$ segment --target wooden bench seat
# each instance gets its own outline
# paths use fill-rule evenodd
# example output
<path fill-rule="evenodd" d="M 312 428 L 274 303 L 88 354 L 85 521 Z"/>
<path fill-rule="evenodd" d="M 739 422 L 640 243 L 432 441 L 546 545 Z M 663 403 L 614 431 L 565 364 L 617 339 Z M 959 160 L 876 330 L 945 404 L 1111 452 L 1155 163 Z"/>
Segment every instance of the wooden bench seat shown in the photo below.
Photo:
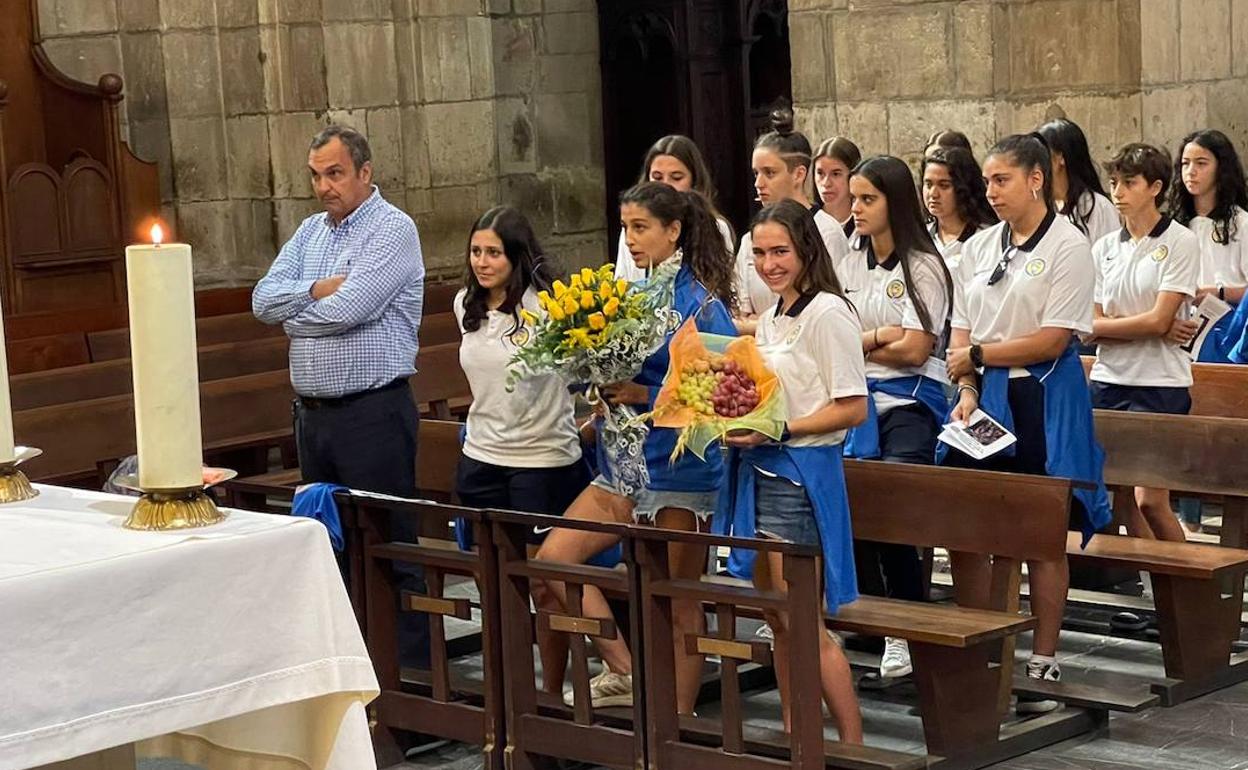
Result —
<path fill-rule="evenodd" d="M 932 603 L 920 603 L 870 596 L 861 596 L 856 602 L 840 607 L 836 616 L 827 616 L 826 625 L 835 630 L 874 636 L 900 636 L 914 643 L 965 649 L 1034 629 L 1036 620 L 1030 616 Z"/>
<path fill-rule="evenodd" d="M 1232 644 L 1238 640 L 1243 602 L 1244 575 L 1248 570 L 1248 551 L 1198 543 L 1179 543 L 1101 534 L 1094 537 L 1085 549 L 1080 549 L 1080 534 L 1070 533 L 1066 550 L 1071 560 L 1143 570 L 1150 573 L 1167 680 L 1152 686 L 1164 705 L 1173 705 L 1196 696 L 1248 679 L 1248 665 L 1232 664 Z"/>
<path fill-rule="evenodd" d="M 1232 364 L 1192 363 L 1193 385 L 1189 388 L 1193 404 L 1189 415 L 1196 416 L 1248 418 L 1248 367 Z M 1082 363 L 1086 374 L 1090 374 L 1095 358 L 1091 356 L 1082 356 Z"/>

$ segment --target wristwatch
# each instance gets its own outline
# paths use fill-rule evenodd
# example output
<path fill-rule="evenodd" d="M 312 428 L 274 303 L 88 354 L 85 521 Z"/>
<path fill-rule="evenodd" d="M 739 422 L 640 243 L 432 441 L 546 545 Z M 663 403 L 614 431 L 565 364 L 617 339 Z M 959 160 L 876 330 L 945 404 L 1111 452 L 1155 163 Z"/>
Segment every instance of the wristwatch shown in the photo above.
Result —
<path fill-rule="evenodd" d="M 1217 284 L 1217 296 L 1219 300 L 1225 300 L 1225 286 L 1222 284 Z"/>
<path fill-rule="evenodd" d="M 969 350 L 969 354 L 972 365 L 977 369 L 982 368 L 984 364 L 982 345 L 972 345 Z"/>
<path fill-rule="evenodd" d="M 782 444 L 788 441 L 792 438 L 792 435 L 787 422 L 783 423 L 783 429 L 779 440 Z"/>

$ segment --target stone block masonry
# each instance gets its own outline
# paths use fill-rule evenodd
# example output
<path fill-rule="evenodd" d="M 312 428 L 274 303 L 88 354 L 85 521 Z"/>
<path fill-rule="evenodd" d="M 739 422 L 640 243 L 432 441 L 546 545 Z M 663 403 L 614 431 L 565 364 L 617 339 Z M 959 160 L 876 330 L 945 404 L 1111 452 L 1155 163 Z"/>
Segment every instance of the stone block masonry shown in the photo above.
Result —
<path fill-rule="evenodd" d="M 303 217 L 318 210 L 305 169 L 307 142 L 320 127 L 336 120 L 368 134 L 374 151 L 375 181 L 388 199 L 413 216 L 420 228 L 428 273 L 434 278 L 459 277 L 469 226 L 486 208 L 507 201 L 529 212 L 548 250 L 574 267 L 607 259 L 595 3 L 585 0 L 40 0 L 40 22 L 52 60 L 74 77 L 94 83 L 103 72 L 120 72 L 126 81 L 123 121 L 134 151 L 161 164 L 163 213 L 195 247 L 198 286 L 247 284 L 260 276 Z"/>

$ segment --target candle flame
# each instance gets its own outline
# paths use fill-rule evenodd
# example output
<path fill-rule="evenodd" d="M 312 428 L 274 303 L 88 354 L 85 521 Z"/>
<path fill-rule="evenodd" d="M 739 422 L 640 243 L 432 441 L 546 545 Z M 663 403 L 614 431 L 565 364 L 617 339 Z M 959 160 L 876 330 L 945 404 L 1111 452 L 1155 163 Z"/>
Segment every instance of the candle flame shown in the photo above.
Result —
<path fill-rule="evenodd" d="M 150 236 L 151 240 L 154 245 L 160 245 L 163 239 L 163 230 L 158 222 L 152 225 L 150 232 Z"/>

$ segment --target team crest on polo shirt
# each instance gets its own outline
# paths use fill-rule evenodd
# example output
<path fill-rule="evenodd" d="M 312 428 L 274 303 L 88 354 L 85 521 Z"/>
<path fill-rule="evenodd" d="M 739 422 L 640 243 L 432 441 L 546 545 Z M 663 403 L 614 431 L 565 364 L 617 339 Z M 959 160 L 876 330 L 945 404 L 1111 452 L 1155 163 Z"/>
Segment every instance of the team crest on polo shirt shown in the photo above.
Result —
<path fill-rule="evenodd" d="M 802 325 L 797 323 L 790 331 L 785 340 L 785 345 L 791 345 L 795 344 L 799 337 L 802 330 Z"/>
<path fill-rule="evenodd" d="M 530 329 L 526 326 L 522 325 L 508 336 L 509 341 L 516 347 L 523 347 L 530 341 Z"/>
<path fill-rule="evenodd" d="M 904 282 L 898 279 L 894 279 L 886 286 L 886 295 L 891 299 L 899 299 L 905 294 L 905 286 Z"/>
<path fill-rule="evenodd" d="M 1154 262 L 1159 263 L 1163 261 L 1167 258 L 1169 251 L 1167 245 L 1163 244 L 1157 247 L 1150 255 L 1150 257 Z"/>
<path fill-rule="evenodd" d="M 1039 258 L 1035 258 L 1027 262 L 1024 269 L 1027 275 L 1034 277 L 1041 275 L 1045 270 L 1047 265 L 1044 259 Z"/>

